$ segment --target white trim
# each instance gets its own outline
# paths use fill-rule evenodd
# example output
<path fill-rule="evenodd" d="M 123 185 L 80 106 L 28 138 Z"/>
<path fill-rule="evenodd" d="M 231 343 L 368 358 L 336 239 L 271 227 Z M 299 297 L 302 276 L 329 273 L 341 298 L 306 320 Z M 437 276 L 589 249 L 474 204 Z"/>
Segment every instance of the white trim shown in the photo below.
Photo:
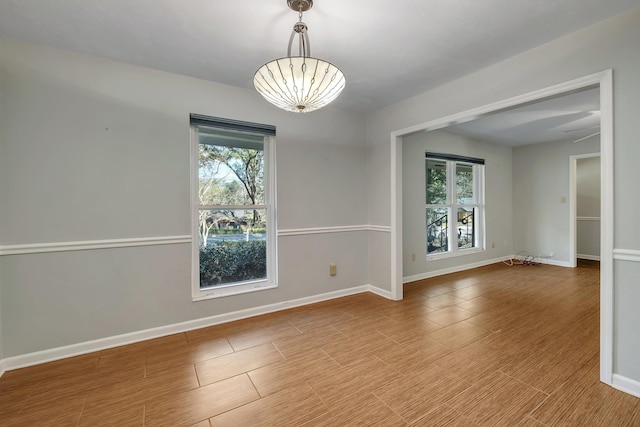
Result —
<path fill-rule="evenodd" d="M 269 282 L 268 280 L 257 280 L 241 284 L 232 284 L 220 286 L 215 286 L 211 288 L 201 290 L 200 295 L 192 297 L 192 302 L 200 301 L 250 293 L 278 288 L 277 284 Z"/>
<path fill-rule="evenodd" d="M 636 262 L 640 262 L 640 250 L 618 249 L 614 249 L 613 254 L 613 258 L 616 260 L 629 261 Z"/>
<path fill-rule="evenodd" d="M 199 242 L 199 198 L 197 189 L 199 188 L 199 179 L 198 175 L 199 171 L 199 128 L 190 124 L 190 158 L 190 185 L 189 189 L 190 197 L 191 230 L 192 242 Z M 192 299 L 198 295 L 199 287 L 200 268 L 199 263 L 199 245 L 191 243 L 191 274 L 190 278 L 191 292 Z"/>
<path fill-rule="evenodd" d="M 120 335 L 85 342 L 7 358 L 0 361 L 0 369 L 11 370 L 84 354 L 155 338 L 234 321 L 283 310 L 370 291 L 379 295 L 385 296 L 386 291 L 369 285 L 363 285 L 356 287 L 262 306 L 204 318 L 174 324 Z"/>
<path fill-rule="evenodd" d="M 0 359 L 0 378 L 2 377 L 6 370 L 5 362 L 4 359 Z"/>
<path fill-rule="evenodd" d="M 403 277 L 403 284 L 426 279 L 442 275 L 459 272 L 489 265 L 502 262 L 506 259 L 503 257 L 478 262 L 474 263 L 457 266 L 449 268 L 432 271 L 415 275 Z"/>
<path fill-rule="evenodd" d="M 580 216 L 575 219 L 578 221 L 600 221 L 600 217 L 580 217 Z"/>
<path fill-rule="evenodd" d="M 607 384 L 612 384 L 613 364 L 613 293 L 614 273 L 613 269 L 614 203 L 614 178 L 613 167 L 614 157 L 613 112 L 613 71 L 609 69 L 597 73 L 486 105 L 391 132 L 390 137 L 390 168 L 391 240 L 391 292 L 395 299 L 402 299 L 402 136 L 417 132 L 435 130 L 458 122 L 462 122 L 489 113 L 549 97 L 597 85 L 600 89 L 601 123 L 601 190 L 602 194 L 601 207 L 601 261 L 600 270 L 601 284 L 600 307 L 600 380 Z"/>
<path fill-rule="evenodd" d="M 268 236 L 267 241 L 267 268 L 268 278 L 272 285 L 277 286 L 279 274 L 278 271 L 278 261 L 277 216 L 277 166 L 276 162 L 277 158 L 276 153 L 277 146 L 275 136 L 266 136 L 264 141 L 265 145 L 265 179 L 268 180 L 268 185 L 265 185 L 265 196 L 267 204 L 269 205 L 270 211 L 267 217 L 267 230 L 276 230 L 274 237 Z"/>
<path fill-rule="evenodd" d="M 371 285 L 366 285 L 367 291 L 390 300 L 393 300 L 391 292 L 387 290 Z"/>
<path fill-rule="evenodd" d="M 581 259 L 595 261 L 600 261 L 600 256 L 596 255 L 581 254 L 577 254 L 577 259 Z"/>
<path fill-rule="evenodd" d="M 613 374 L 613 378 L 612 385 L 616 389 L 640 398 L 640 382 L 625 377 L 618 374 Z"/>
<path fill-rule="evenodd" d="M 288 229 L 278 230 L 277 235 L 280 237 L 306 235 L 335 233 L 352 232 L 365 231 L 386 232 L 391 233 L 391 226 L 361 225 L 353 225 L 351 226 L 319 227 L 313 228 Z"/>
<path fill-rule="evenodd" d="M 368 230 L 369 231 L 376 232 L 391 233 L 391 226 L 370 225 L 369 225 L 367 226 Z"/>
<path fill-rule="evenodd" d="M 471 255 L 473 254 L 482 253 L 486 251 L 484 248 L 474 247 L 475 248 L 470 248 L 448 252 L 435 253 L 426 255 L 426 261 L 434 261 L 453 258 L 457 258 L 463 256 Z"/>
<path fill-rule="evenodd" d="M 613 261 L 615 220 L 614 209 L 614 134 L 613 77 L 613 70 L 607 70 L 602 73 L 599 81 L 600 91 L 601 125 L 601 141 L 600 145 L 601 169 L 601 220 L 600 279 L 601 283 L 600 302 L 600 380 L 607 384 L 612 384 L 614 342 L 613 344 L 614 328 L 614 272 Z"/>
<path fill-rule="evenodd" d="M 103 240 L 79 241 L 64 242 L 11 245 L 0 246 L 0 256 L 5 255 L 33 254 L 40 253 L 61 252 L 87 250 L 119 248 L 176 244 L 191 243 L 192 239 L 190 235 L 184 235 L 180 236 L 171 236 L 140 238 L 115 239 Z"/>
<path fill-rule="evenodd" d="M 392 132 L 395 137 L 411 134 L 416 132 L 437 130 L 458 123 L 462 123 L 486 114 L 527 103 L 549 97 L 597 85 L 604 81 L 613 73 L 611 69 L 600 72 L 531 92 L 509 98 L 479 107 L 441 118 L 408 127 Z"/>
<path fill-rule="evenodd" d="M 562 261 L 545 258 L 536 258 L 535 257 L 534 262 L 538 263 L 543 264 L 561 267 L 571 268 L 575 268 L 574 264 L 568 261 Z"/>

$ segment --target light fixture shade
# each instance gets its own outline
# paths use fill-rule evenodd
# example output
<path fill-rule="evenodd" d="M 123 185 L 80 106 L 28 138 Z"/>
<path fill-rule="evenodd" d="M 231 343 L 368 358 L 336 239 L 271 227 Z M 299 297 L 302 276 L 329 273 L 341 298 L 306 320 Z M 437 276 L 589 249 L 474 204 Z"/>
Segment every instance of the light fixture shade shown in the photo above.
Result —
<path fill-rule="evenodd" d="M 278 107 L 291 112 L 305 113 L 319 109 L 328 104 L 338 97 L 344 88 L 346 79 L 344 75 L 336 66 L 323 60 L 311 57 L 293 56 L 274 60 L 260 67 L 254 75 L 254 85 L 257 91 L 268 101 Z"/>

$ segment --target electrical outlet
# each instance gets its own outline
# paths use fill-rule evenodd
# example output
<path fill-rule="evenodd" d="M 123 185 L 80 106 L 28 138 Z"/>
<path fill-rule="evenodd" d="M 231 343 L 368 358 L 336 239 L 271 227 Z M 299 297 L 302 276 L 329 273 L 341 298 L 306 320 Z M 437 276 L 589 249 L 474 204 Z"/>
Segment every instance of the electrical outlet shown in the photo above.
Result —
<path fill-rule="evenodd" d="M 492 242 L 491 246 L 493 247 L 491 248 L 495 248 L 496 246 L 495 242 Z"/>
<path fill-rule="evenodd" d="M 337 265 L 333 263 L 329 265 L 329 272 L 330 276 L 336 276 L 337 274 Z"/>
<path fill-rule="evenodd" d="M 417 260 L 416 259 L 416 255 L 417 254 L 413 253 L 411 259 L 413 261 Z"/>

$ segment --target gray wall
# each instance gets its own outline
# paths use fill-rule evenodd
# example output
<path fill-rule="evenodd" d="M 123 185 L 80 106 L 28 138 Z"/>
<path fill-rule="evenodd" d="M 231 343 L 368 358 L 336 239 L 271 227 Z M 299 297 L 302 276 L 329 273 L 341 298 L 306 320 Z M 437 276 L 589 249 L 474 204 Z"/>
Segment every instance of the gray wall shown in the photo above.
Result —
<path fill-rule="evenodd" d="M 277 133 L 278 229 L 366 225 L 366 156 L 364 116 L 327 108 L 309 115 L 293 115 L 272 107 L 255 92 L 8 39 L 0 37 L 0 120 L 0 246 L 44 243 L 190 235 L 189 158 L 189 112 L 276 125 Z M 4 358 L 112 336 L 368 284 L 367 231 L 279 237 L 279 288 L 271 290 L 199 302 L 191 302 L 190 271 L 190 244 L 186 244 L 1 256 L 1 321 Z M 331 278 L 328 274 L 328 263 L 338 263 L 338 276 Z"/>
<path fill-rule="evenodd" d="M 627 196 L 636 193 L 636 184 L 640 179 L 640 173 L 636 160 L 640 155 L 640 146 L 637 142 L 637 119 L 640 109 L 638 102 L 640 98 L 640 56 L 637 51 L 640 44 L 640 8 L 562 38 L 407 100 L 382 109 L 367 117 L 367 134 L 369 169 L 375 168 L 376 174 L 369 174 L 368 207 L 370 222 L 381 225 L 390 225 L 390 162 L 380 161 L 389 157 L 389 137 L 391 132 L 527 93 L 608 69 L 614 69 L 614 134 L 615 230 L 614 240 L 616 248 L 640 251 L 640 227 L 635 226 L 635 217 L 640 207 L 639 198 Z M 640 276 L 640 262 L 615 262 L 615 315 L 614 372 L 636 381 L 640 381 L 640 336 L 635 328 L 640 322 L 640 312 L 633 298 L 618 299 L 618 295 L 631 296 L 638 293 L 637 281 L 632 278 Z M 391 266 L 391 260 L 376 252 L 370 251 L 369 263 Z M 390 245 L 390 236 L 386 237 Z"/>
<path fill-rule="evenodd" d="M 512 208 L 511 165 L 511 148 L 447 133 L 445 127 L 444 131 L 420 132 L 405 136 L 402 143 L 403 165 L 403 277 L 418 276 L 431 272 L 466 264 L 471 264 L 506 256 L 511 254 L 513 233 L 511 228 Z M 484 252 L 439 260 L 427 260 L 425 252 L 426 241 L 425 204 L 425 151 L 467 156 L 485 159 L 485 238 L 488 246 Z M 416 260 L 412 261 L 412 253 L 416 253 Z"/>
<path fill-rule="evenodd" d="M 570 141 L 535 144 L 513 148 L 513 176 L 514 204 L 513 219 L 515 252 L 526 251 L 536 255 L 554 253 L 553 261 L 569 264 L 570 226 L 570 213 L 569 209 L 570 193 L 570 155 L 600 152 L 600 142 L 597 136 L 578 143 Z"/>
<path fill-rule="evenodd" d="M 367 164 L 367 174 L 366 205 L 369 224 L 388 227 L 390 223 L 390 209 L 389 196 L 390 192 L 389 167 L 390 150 L 388 145 L 389 137 L 387 134 L 387 145 L 382 144 L 376 149 L 369 149 L 366 156 Z M 369 232 L 368 262 L 369 268 L 369 279 L 371 284 L 387 291 L 391 290 L 391 274 L 390 263 L 391 255 L 390 233 Z"/>
<path fill-rule="evenodd" d="M 600 226 L 601 186 L 600 156 L 576 159 L 576 207 L 577 221 L 576 228 L 577 252 L 578 258 L 599 259 L 600 255 Z"/>

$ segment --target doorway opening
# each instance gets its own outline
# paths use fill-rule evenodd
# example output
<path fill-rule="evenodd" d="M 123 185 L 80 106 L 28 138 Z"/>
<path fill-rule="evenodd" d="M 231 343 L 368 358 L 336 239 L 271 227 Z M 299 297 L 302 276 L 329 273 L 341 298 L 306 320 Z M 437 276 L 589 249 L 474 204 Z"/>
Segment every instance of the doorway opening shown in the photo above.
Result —
<path fill-rule="evenodd" d="M 599 262 L 601 258 L 600 254 L 601 226 L 601 162 L 600 153 L 589 153 L 589 154 L 570 156 L 570 250 L 569 259 L 572 267 L 577 267 L 580 261 Z"/>
<path fill-rule="evenodd" d="M 600 380 L 611 386 L 613 378 L 613 232 L 614 228 L 613 199 L 613 85 L 612 69 L 602 72 L 494 103 L 481 107 L 395 131 L 390 134 L 391 153 L 391 295 L 394 300 L 401 300 L 403 296 L 403 242 L 402 153 L 402 144 L 404 136 L 418 132 L 440 129 L 454 124 L 463 123 L 488 114 L 593 87 L 599 88 L 600 102 L 600 124 L 601 190 L 602 198 L 601 202 L 600 251 Z"/>

